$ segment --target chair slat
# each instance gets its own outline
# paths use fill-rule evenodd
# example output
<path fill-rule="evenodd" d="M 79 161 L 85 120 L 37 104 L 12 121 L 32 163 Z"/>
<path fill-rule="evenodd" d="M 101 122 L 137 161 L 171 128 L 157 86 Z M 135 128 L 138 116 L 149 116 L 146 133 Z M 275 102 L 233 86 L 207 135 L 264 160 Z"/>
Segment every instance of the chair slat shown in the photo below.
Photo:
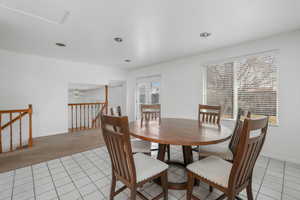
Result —
<path fill-rule="evenodd" d="M 230 176 L 230 182 L 235 185 L 236 188 L 240 187 L 244 184 L 251 179 L 254 166 L 264 143 L 267 131 L 268 123 L 268 116 L 260 119 L 250 119 L 246 118 L 243 122 L 238 122 L 243 124 L 243 128 L 238 131 L 242 131 L 240 137 L 238 144 L 236 155 L 233 162 L 233 169 Z M 257 130 L 261 131 L 259 135 L 254 137 L 251 135 L 252 131 L 256 131 Z"/>
<path fill-rule="evenodd" d="M 136 169 L 132 166 L 134 166 L 131 148 L 130 145 L 130 140 L 128 122 L 128 118 L 126 117 L 102 116 L 102 130 L 103 134 L 112 162 L 112 167 L 114 172 L 125 180 L 129 182 L 135 181 L 136 177 L 135 172 L 133 173 L 131 169 Z"/>
<path fill-rule="evenodd" d="M 242 132 L 239 130 L 243 127 L 243 123 L 239 122 L 243 119 L 252 117 L 251 116 L 251 112 L 247 111 L 244 110 L 240 108 L 238 111 L 236 123 L 234 129 L 233 134 L 230 141 L 229 146 L 229 148 L 232 152 L 234 156 L 236 152 L 237 145 L 239 141 L 240 135 L 238 134 Z"/>
<path fill-rule="evenodd" d="M 219 126 L 220 126 L 221 108 L 221 106 L 217 106 L 205 105 L 199 104 L 198 113 L 198 119 L 200 123 L 206 123 L 215 124 Z"/>

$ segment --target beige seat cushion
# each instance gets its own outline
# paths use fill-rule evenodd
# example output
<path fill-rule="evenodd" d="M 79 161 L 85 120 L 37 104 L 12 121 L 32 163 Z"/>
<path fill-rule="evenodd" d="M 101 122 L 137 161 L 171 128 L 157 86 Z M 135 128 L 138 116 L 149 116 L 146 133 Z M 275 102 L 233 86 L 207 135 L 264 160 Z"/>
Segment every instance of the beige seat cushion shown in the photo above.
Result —
<path fill-rule="evenodd" d="M 188 165 L 187 168 L 190 171 L 201 177 L 226 188 L 228 187 L 228 183 L 231 170 L 233 164 L 220 158 L 215 156 L 210 156 L 201 160 L 200 160 Z"/>
<path fill-rule="evenodd" d="M 132 152 L 135 153 L 150 153 L 151 151 L 150 152 L 151 147 L 151 143 L 150 142 L 136 139 L 132 139 L 131 142 Z"/>
<path fill-rule="evenodd" d="M 137 183 L 147 179 L 160 173 L 168 169 L 168 165 L 165 163 L 159 160 L 155 159 L 151 157 L 141 153 L 138 153 L 133 155 L 134 160 L 136 169 Z"/>
<path fill-rule="evenodd" d="M 199 149 L 199 153 L 201 157 L 216 156 L 217 156 L 226 160 L 233 160 L 233 154 L 229 148 L 228 145 L 220 144 L 215 144 L 213 145 L 200 146 Z"/>

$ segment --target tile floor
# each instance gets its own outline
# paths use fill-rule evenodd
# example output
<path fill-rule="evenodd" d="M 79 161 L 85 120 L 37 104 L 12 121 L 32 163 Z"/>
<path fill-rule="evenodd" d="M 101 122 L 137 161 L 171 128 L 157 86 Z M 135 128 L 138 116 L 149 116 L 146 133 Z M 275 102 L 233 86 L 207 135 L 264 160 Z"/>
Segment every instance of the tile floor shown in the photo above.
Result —
<path fill-rule="evenodd" d="M 109 194 L 110 184 L 110 173 L 111 173 L 109 156 L 105 147 L 103 147 L 61 158 L 0 174 L 0 200 L 74 200 L 78 199 L 91 200 L 97 200 L 106 199 Z M 264 157 L 260 157 L 255 168 L 253 180 L 253 188 L 256 199 L 261 200 L 292 200 L 300 199 L 300 165 L 271 159 Z M 208 193 L 208 187 L 204 183 L 194 189 L 194 194 L 202 199 L 214 199 L 219 196 L 219 192 L 215 189 L 213 193 Z M 173 181 L 181 181 L 186 179 L 184 170 L 170 165 L 169 172 L 169 179 Z M 140 191 L 149 197 L 153 197 L 161 191 L 160 187 L 153 183 L 147 183 Z M 178 200 L 185 199 L 185 191 L 181 191 L 169 190 L 169 200 Z M 172 146 L 172 159 L 182 159 L 180 147 Z M 126 190 L 115 198 L 117 200 L 126 200 L 128 197 L 128 190 Z M 247 199 L 244 191 L 239 195 L 243 199 Z"/>

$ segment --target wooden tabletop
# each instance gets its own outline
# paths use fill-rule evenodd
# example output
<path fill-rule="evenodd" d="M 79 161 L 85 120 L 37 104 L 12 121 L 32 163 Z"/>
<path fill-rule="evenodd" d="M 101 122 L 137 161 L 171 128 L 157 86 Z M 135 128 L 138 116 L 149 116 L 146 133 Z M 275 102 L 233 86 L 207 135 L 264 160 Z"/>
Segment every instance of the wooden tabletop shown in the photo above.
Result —
<path fill-rule="evenodd" d="M 163 144 L 184 145 L 188 146 L 197 145 L 203 145 L 214 144 L 222 142 L 228 140 L 231 136 L 232 130 L 224 126 L 219 127 L 215 125 L 211 125 L 203 124 L 199 125 L 198 120 L 185 119 L 173 118 L 162 118 L 159 124 L 159 120 L 156 121 L 144 122 L 142 127 L 140 121 L 134 121 L 130 123 L 130 129 L 131 135 L 137 138 L 148 141 Z"/>

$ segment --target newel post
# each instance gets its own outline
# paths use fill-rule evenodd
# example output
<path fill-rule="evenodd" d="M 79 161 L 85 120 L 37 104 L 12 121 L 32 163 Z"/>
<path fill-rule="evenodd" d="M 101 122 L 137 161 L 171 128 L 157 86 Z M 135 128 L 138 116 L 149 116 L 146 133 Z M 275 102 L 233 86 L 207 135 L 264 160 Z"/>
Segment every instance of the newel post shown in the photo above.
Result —
<path fill-rule="evenodd" d="M 29 142 L 28 143 L 29 147 L 32 147 L 32 142 L 33 144 L 32 139 L 32 104 L 29 104 L 28 108 L 29 120 Z"/>

